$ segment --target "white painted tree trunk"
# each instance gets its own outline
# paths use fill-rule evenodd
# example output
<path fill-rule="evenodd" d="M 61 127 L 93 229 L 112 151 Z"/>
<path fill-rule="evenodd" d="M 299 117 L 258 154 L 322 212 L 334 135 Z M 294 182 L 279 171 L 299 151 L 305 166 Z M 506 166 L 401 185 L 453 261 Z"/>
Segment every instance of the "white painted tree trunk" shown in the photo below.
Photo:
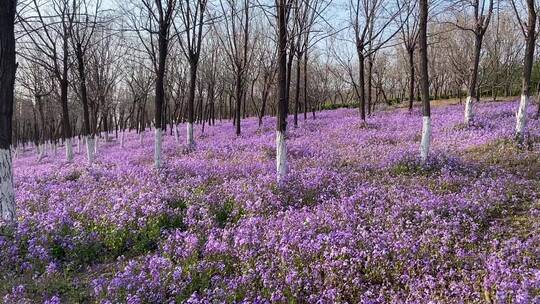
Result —
<path fill-rule="evenodd" d="M 188 147 L 191 148 L 194 146 L 193 129 L 193 124 L 188 122 L 187 125 L 187 138 L 186 142 Z"/>
<path fill-rule="evenodd" d="M 163 133 L 161 129 L 159 128 L 155 128 L 154 152 L 154 164 L 156 169 L 160 168 L 162 164 L 162 137 Z"/>
<path fill-rule="evenodd" d="M 473 100 L 471 96 L 468 96 L 466 99 L 465 106 L 464 119 L 464 123 L 468 125 L 469 125 L 472 123 L 473 117 Z"/>
<path fill-rule="evenodd" d="M 0 205 L 2 220 L 6 222 L 10 223 L 14 221 L 16 217 L 15 202 L 15 197 L 13 183 L 13 173 L 11 152 L 10 149 L 0 149 Z"/>
<path fill-rule="evenodd" d="M 278 184 L 281 184 L 285 178 L 287 174 L 288 169 L 287 158 L 287 150 L 285 136 L 284 132 L 276 131 L 276 160 L 277 178 Z"/>
<path fill-rule="evenodd" d="M 44 145 L 38 145 L 38 160 L 37 158 L 38 163 L 42 161 L 41 160 L 44 158 L 46 151 L 46 144 L 42 144 Z"/>
<path fill-rule="evenodd" d="M 67 138 L 65 141 L 66 155 L 66 159 L 69 163 L 70 162 L 73 160 L 73 148 L 71 140 L 71 138 Z"/>
<path fill-rule="evenodd" d="M 121 148 L 124 148 L 124 131 L 121 131 L 120 136 L 120 144 Z"/>
<path fill-rule="evenodd" d="M 177 144 L 179 141 L 179 137 L 178 126 L 175 124 L 174 123 L 173 129 L 175 141 Z"/>
<path fill-rule="evenodd" d="M 527 122 L 527 118 L 528 96 L 524 95 L 521 95 L 520 103 L 519 106 L 516 118 L 516 128 L 515 130 L 516 134 L 516 138 L 518 138 L 518 140 L 522 140 L 526 132 Z"/>
<path fill-rule="evenodd" d="M 139 135 L 140 139 L 140 146 L 143 147 L 144 135 L 144 131 L 141 131 Z"/>
<path fill-rule="evenodd" d="M 422 163 L 424 163 L 427 161 L 429 154 L 431 135 L 431 120 L 430 116 L 424 116 L 423 119 L 422 135 L 421 140 L 420 154 Z"/>
<path fill-rule="evenodd" d="M 104 135 L 105 137 L 105 142 L 109 142 L 109 133 L 107 130 Z"/>
<path fill-rule="evenodd" d="M 82 138 L 78 137 L 77 142 L 77 153 L 80 154 L 81 152 L 81 139 Z"/>
<path fill-rule="evenodd" d="M 87 136 L 85 137 L 86 145 L 87 159 L 89 164 L 92 164 L 94 161 L 94 154 L 95 150 L 94 145 L 94 138 L 89 136 Z"/>
<path fill-rule="evenodd" d="M 98 153 L 99 137 L 95 137 L 94 140 L 94 154 L 97 154 Z"/>

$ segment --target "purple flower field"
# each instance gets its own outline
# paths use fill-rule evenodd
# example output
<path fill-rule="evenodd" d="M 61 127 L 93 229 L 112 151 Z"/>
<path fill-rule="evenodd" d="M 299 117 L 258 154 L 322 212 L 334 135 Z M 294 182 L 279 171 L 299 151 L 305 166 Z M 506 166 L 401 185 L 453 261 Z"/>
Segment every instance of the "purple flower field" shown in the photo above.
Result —
<path fill-rule="evenodd" d="M 255 118 L 242 121 L 242 136 L 235 137 L 233 123 L 225 121 L 213 127 L 196 128 L 196 149 L 188 152 L 168 131 L 164 139 L 164 169 L 153 170 L 153 131 L 146 131 L 142 148 L 137 133 L 127 134 L 124 149 L 114 140 L 100 144 L 95 164 L 87 166 L 84 153 L 76 154 L 74 163 L 65 163 L 62 148 L 55 157 L 51 150 L 39 165 L 34 149 L 20 153 L 14 164 L 19 227 L 0 236 L 0 298 L 6 303 L 321 303 L 540 303 L 540 121 L 532 119 L 535 107 L 530 106 L 529 138 L 525 148 L 517 149 L 513 141 L 517 102 L 475 104 L 475 126 L 464 127 L 461 106 L 433 107 L 433 133 L 430 163 L 421 166 L 418 157 L 422 115 L 400 109 L 377 113 L 362 127 L 356 108 L 320 112 L 316 119 L 301 120 L 299 128 L 290 127 L 288 141 L 290 173 L 284 187 L 277 187 L 275 180 L 275 119 L 267 117 L 260 129 Z"/>

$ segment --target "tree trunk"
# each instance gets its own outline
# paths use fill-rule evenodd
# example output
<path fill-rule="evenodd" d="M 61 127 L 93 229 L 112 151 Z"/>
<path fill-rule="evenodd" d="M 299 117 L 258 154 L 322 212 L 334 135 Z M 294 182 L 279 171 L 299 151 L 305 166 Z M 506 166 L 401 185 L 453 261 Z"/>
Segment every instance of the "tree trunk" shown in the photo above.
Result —
<path fill-rule="evenodd" d="M 473 119 L 473 100 L 475 95 L 477 102 L 480 98 L 479 94 L 475 94 L 475 91 L 477 84 L 478 70 L 480 59 L 481 50 L 482 44 L 482 38 L 483 38 L 481 33 L 475 33 L 475 46 L 473 66 L 472 72 L 470 78 L 468 90 L 468 95 L 466 99 L 465 106 L 464 120 L 465 124 L 470 125 Z"/>
<path fill-rule="evenodd" d="M 44 114 L 42 101 L 41 99 L 41 95 L 37 95 L 36 98 L 36 103 L 37 105 L 41 129 L 39 136 L 39 144 L 41 147 L 40 152 L 38 156 L 38 162 L 40 162 L 44 157 L 46 153 L 45 137 L 46 135 L 45 133 L 47 129 L 47 127 Z"/>
<path fill-rule="evenodd" d="M 410 48 L 408 51 L 408 56 L 410 73 L 409 86 L 409 111 L 413 111 L 414 93 L 415 77 L 414 56 L 414 48 Z"/>
<path fill-rule="evenodd" d="M 526 40 L 526 46 L 522 82 L 522 92 L 516 121 L 515 138 L 520 146 L 523 142 L 526 131 L 527 119 L 527 110 L 528 102 L 530 97 L 531 75 L 534 57 L 534 53 L 536 33 L 536 13 L 534 0 L 527 0 L 528 11 L 529 13 L 527 25 Z"/>
<path fill-rule="evenodd" d="M 374 55 L 370 55 L 369 57 L 368 55 L 368 72 L 367 91 L 367 115 L 370 116 L 371 114 L 372 96 L 372 92 L 373 68 L 373 61 L 372 56 Z"/>
<path fill-rule="evenodd" d="M 359 102 L 360 112 L 362 123 L 365 124 L 366 122 L 366 112 L 365 97 L 366 99 L 365 92 L 365 80 L 364 67 L 365 59 L 363 54 L 361 50 L 358 51 L 359 63 L 359 84 L 358 82 L 359 94 L 360 99 Z"/>
<path fill-rule="evenodd" d="M 69 66 L 69 52 L 68 54 L 69 49 L 68 42 L 67 33 L 64 33 L 63 50 L 63 67 L 62 74 L 59 78 L 60 82 L 61 96 L 62 120 L 62 126 L 63 136 L 65 140 L 66 156 L 66 160 L 70 163 L 73 159 L 73 152 L 71 140 L 72 135 L 69 115 L 68 104 L 68 88 L 69 84 L 68 80 Z"/>
<path fill-rule="evenodd" d="M 419 40 L 420 70 L 420 80 L 422 104 L 423 123 L 420 153 L 422 162 L 424 163 L 428 160 L 431 136 L 431 123 L 430 110 L 429 89 L 428 66 L 427 31 L 428 9 L 428 0 L 420 0 Z"/>
<path fill-rule="evenodd" d="M 304 55 L 304 56 L 303 77 L 304 75 L 304 87 L 303 85 L 304 94 L 303 99 L 304 97 L 303 108 L 304 120 L 307 120 L 307 116 L 308 92 L 308 79 L 307 66 L 308 60 L 307 49 Z"/>
<path fill-rule="evenodd" d="M 158 170 L 162 165 L 162 123 L 163 105 L 165 96 L 164 87 L 164 83 L 166 64 L 166 60 L 168 48 L 167 25 L 161 24 L 159 29 L 158 46 L 158 59 L 156 75 L 155 96 L 154 127 L 155 125 L 154 152 L 154 165 Z"/>
<path fill-rule="evenodd" d="M 259 113 L 259 127 L 261 127 L 263 122 L 263 119 L 265 115 L 266 107 L 269 91 L 269 87 L 266 86 L 267 82 L 267 78 L 270 78 L 270 76 L 266 75 L 264 77 L 264 86 L 261 99 L 262 99 L 261 105 L 261 109 Z"/>
<path fill-rule="evenodd" d="M 292 46 L 287 60 L 286 71 L 286 96 L 287 104 L 286 115 L 288 116 L 290 112 L 289 106 L 290 94 L 291 81 L 292 73 L 292 67 L 294 56 L 294 50 Z M 290 42 L 290 45 L 293 46 L 295 45 L 294 40 L 294 36 Z"/>
<path fill-rule="evenodd" d="M 186 126 L 186 143 L 188 148 L 193 148 L 195 144 L 193 134 L 194 110 L 194 104 L 196 84 L 197 73 L 197 62 L 193 57 L 190 61 L 190 77 L 189 84 L 188 101 L 187 99 L 188 107 L 188 117 Z"/>
<path fill-rule="evenodd" d="M 278 185 L 283 183 L 288 171 L 287 160 L 286 136 L 288 104 L 287 54 L 287 33 L 286 10 L 285 0 L 277 0 L 277 5 L 278 45 L 278 97 L 279 95 L 276 132 L 276 159 L 277 179 Z"/>
<path fill-rule="evenodd" d="M 104 136 L 105 140 L 103 141 L 108 142 L 109 140 L 109 130 L 110 132 L 109 123 L 109 114 L 108 107 L 106 106 L 104 106 L 103 111 L 103 128 Z M 162 117 L 162 121 L 161 123 L 163 129 L 164 127 L 165 129 L 166 125 L 163 121 L 163 114 Z M 102 100 L 102 104 L 105 104 L 105 98 L 104 96 L 100 96 L 100 97 Z"/>
<path fill-rule="evenodd" d="M 87 159 L 89 164 L 92 164 L 94 159 L 94 149 L 93 145 L 94 137 L 90 129 L 90 118 L 89 113 L 87 92 L 86 81 L 86 76 L 84 60 L 82 47 L 80 43 L 77 43 L 75 50 L 77 60 L 78 68 L 80 92 L 81 96 L 81 100 L 83 107 L 83 136 L 85 137 L 87 145 Z"/>
<path fill-rule="evenodd" d="M 17 67 L 15 53 L 14 22 L 16 7 L 16 0 L 4 0 L 0 2 L 0 107 L 0 205 L 1 221 L 8 223 L 13 223 L 16 218 L 15 196 L 13 184 L 13 172 L 11 151 L 12 141 L 12 127 L 14 96 L 14 86 L 16 69 Z"/>
<path fill-rule="evenodd" d="M 67 80 L 60 80 L 61 92 L 61 97 L 62 119 L 62 132 L 64 140 L 65 140 L 66 158 L 67 161 L 70 162 L 73 160 L 73 153 L 71 141 L 71 129 L 69 116 L 68 103 L 68 84 Z M 66 75 L 67 78 L 67 72 Z"/>
<path fill-rule="evenodd" d="M 236 101 L 235 118 L 236 134 L 238 137 L 241 133 L 241 116 L 242 94 L 242 71 L 240 70 L 241 71 L 237 71 L 236 75 L 235 86 L 235 95 Z"/>
<path fill-rule="evenodd" d="M 299 106 L 300 90 L 300 86 L 301 66 L 301 59 L 302 55 L 300 53 L 297 58 L 296 75 L 295 98 L 294 113 L 294 127 L 298 127 L 298 116 Z"/>

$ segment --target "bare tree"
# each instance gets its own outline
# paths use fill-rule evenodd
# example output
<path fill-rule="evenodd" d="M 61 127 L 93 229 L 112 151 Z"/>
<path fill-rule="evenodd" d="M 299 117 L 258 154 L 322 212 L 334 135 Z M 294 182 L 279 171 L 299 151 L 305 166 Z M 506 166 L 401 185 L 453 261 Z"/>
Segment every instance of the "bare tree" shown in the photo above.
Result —
<path fill-rule="evenodd" d="M 71 8 L 69 0 L 52 0 L 42 3 L 37 0 L 33 0 L 28 5 L 31 9 L 33 14 L 24 16 L 21 24 L 26 34 L 24 42 L 22 44 L 22 50 L 21 54 L 25 59 L 38 64 L 45 68 L 54 76 L 58 83 L 60 90 L 60 99 L 62 118 L 62 133 L 65 141 L 66 157 L 67 161 L 72 161 L 73 157 L 72 138 L 72 133 L 68 103 L 69 71 L 72 65 L 72 56 L 69 45 L 69 37 L 72 26 L 72 16 L 74 13 Z"/>
<path fill-rule="evenodd" d="M 406 50 L 409 67 L 409 111 L 412 111 L 413 107 L 414 98 L 415 74 L 414 54 L 418 40 L 418 22 L 419 20 L 417 12 L 417 1 L 408 1 L 404 3 L 404 8 L 399 15 L 399 20 L 402 25 L 401 30 L 401 38 L 403 42 L 405 50 Z"/>
<path fill-rule="evenodd" d="M 111 125 L 110 120 L 116 116 L 111 114 L 115 111 L 115 106 L 112 100 L 115 89 L 122 89 L 118 85 L 125 73 L 126 67 L 122 65 L 126 54 L 125 40 L 122 33 L 118 34 L 115 30 L 110 27 L 110 16 L 101 16 L 98 20 L 98 25 L 91 43 L 92 45 L 88 54 L 87 64 L 87 76 L 86 78 L 89 90 L 89 94 L 88 98 L 91 115 L 90 120 L 90 130 L 95 135 L 100 135 L 103 130 L 105 142 L 109 141 L 109 133 L 111 130 Z M 136 64 L 134 61 L 130 64 Z"/>
<path fill-rule="evenodd" d="M 1 220 L 6 223 L 11 223 L 15 221 L 16 215 L 15 196 L 13 184 L 13 179 L 12 156 L 11 150 L 12 146 L 12 124 L 13 112 L 15 75 L 17 67 L 15 53 L 15 43 L 14 26 L 17 0 L 5 0 L 0 2 L 0 206 Z"/>
<path fill-rule="evenodd" d="M 271 88 L 275 78 L 276 72 L 276 50 L 271 43 L 273 42 L 269 39 L 262 36 L 258 41 L 258 54 L 255 61 L 261 75 L 260 80 L 260 101 L 261 99 L 260 109 L 258 112 L 259 123 L 259 127 L 262 127 L 263 119 L 266 113 L 266 110 Z"/>
<path fill-rule="evenodd" d="M 277 31 L 278 75 L 278 107 L 276 131 L 276 155 L 277 177 L 278 184 L 282 183 L 286 177 L 288 172 L 286 139 L 288 106 L 289 104 L 288 96 L 287 71 L 287 57 L 288 25 L 288 21 L 291 5 L 290 0 L 275 0 L 276 7 Z"/>
<path fill-rule="evenodd" d="M 220 0 L 220 6 L 224 17 L 223 20 L 223 35 L 217 35 L 221 41 L 226 54 L 233 69 L 234 77 L 235 99 L 236 103 L 234 116 L 237 136 L 241 134 L 241 112 L 242 102 L 245 97 L 246 91 L 246 79 L 247 69 L 252 59 L 253 53 L 253 42 L 249 40 L 252 38 L 251 24 L 252 16 L 250 15 L 251 11 L 249 0 Z"/>
<path fill-rule="evenodd" d="M 73 26 L 70 29 L 69 38 L 73 49 L 77 64 L 77 69 L 80 99 L 83 107 L 83 136 L 85 137 L 87 146 L 87 161 L 91 164 L 94 158 L 94 134 L 92 134 L 90 127 L 90 118 L 88 102 L 87 82 L 86 78 L 87 76 L 86 65 L 88 58 L 87 53 L 90 47 L 97 23 L 98 12 L 101 4 L 100 0 L 95 3 L 92 9 L 90 1 L 84 0 L 73 0 L 72 5 L 73 14 L 70 17 L 70 22 Z"/>
<path fill-rule="evenodd" d="M 52 105 L 46 104 L 46 98 L 53 92 L 53 87 L 50 81 L 50 76 L 44 68 L 35 63 L 27 61 L 27 64 L 20 69 L 20 74 L 19 83 L 28 93 L 29 97 L 34 100 L 33 108 L 35 114 L 34 121 L 36 130 L 34 134 L 39 163 L 45 156 L 46 150 L 45 144 L 46 138 L 52 136 L 46 132 L 49 128 L 49 124 L 46 118 L 45 111 L 45 105 L 47 105 L 49 109 Z"/>
<path fill-rule="evenodd" d="M 163 122 L 163 114 L 165 95 L 165 90 L 164 86 L 165 82 L 166 66 L 172 27 L 176 12 L 177 0 L 141 0 L 141 2 L 124 8 L 124 12 L 129 16 L 133 27 L 140 41 L 151 60 L 155 76 L 154 117 L 155 136 L 154 143 L 154 166 L 159 169 L 162 165 L 162 142 L 163 128 L 167 126 Z"/>
<path fill-rule="evenodd" d="M 396 35 L 400 31 L 400 27 L 396 28 L 390 28 L 403 8 L 400 5 L 394 6 L 385 0 L 351 0 L 350 7 L 350 14 L 359 64 L 359 80 L 358 78 L 360 109 L 361 119 L 364 124 L 366 121 L 365 60 L 374 54 Z M 389 9 L 390 8 L 395 8 L 395 10 Z"/>
<path fill-rule="evenodd" d="M 421 79 L 420 84 L 420 90 L 422 101 L 422 109 L 423 121 L 420 153 L 422 162 L 426 162 L 428 158 L 431 138 L 431 116 L 429 95 L 428 60 L 427 34 L 428 12 L 428 0 L 419 0 L 419 42 L 420 76 Z"/>
<path fill-rule="evenodd" d="M 511 2 L 526 42 L 523 70 L 521 96 L 516 120 L 515 136 L 519 146 L 523 143 L 526 131 L 527 121 L 527 109 L 530 96 L 531 86 L 531 75 L 533 63 L 535 43 L 537 34 L 536 29 L 537 15 L 536 13 L 535 0 L 526 0 L 526 6 L 528 14 L 528 21 L 523 20 L 519 12 L 521 10 L 520 3 L 516 3 L 516 0 L 512 0 Z"/>
<path fill-rule="evenodd" d="M 197 73 L 201 50 L 204 24 L 207 4 L 207 0 L 179 0 L 179 17 L 182 28 L 175 27 L 179 40 L 181 49 L 189 64 L 189 85 L 187 103 L 187 144 L 188 148 L 193 148 L 195 143 L 193 136 L 194 110 L 195 93 L 197 81 Z"/>
<path fill-rule="evenodd" d="M 297 7 L 294 14 L 296 26 L 295 27 L 297 32 L 296 45 L 294 48 L 294 54 L 296 57 L 296 81 L 294 107 L 294 126 L 298 127 L 298 116 L 300 99 L 301 79 L 301 71 L 303 67 L 304 84 L 303 82 L 304 106 L 303 112 L 305 120 L 307 117 L 307 91 L 308 75 L 307 71 L 308 57 L 308 50 L 320 39 L 314 39 L 316 34 L 313 29 L 317 21 L 322 18 L 322 14 L 328 6 L 330 2 L 325 4 L 323 0 L 302 0 L 297 3 Z"/>
<path fill-rule="evenodd" d="M 478 75 L 483 38 L 490 23 L 493 11 L 494 0 L 485 1 L 474 0 L 470 1 L 459 1 L 452 6 L 457 12 L 456 21 L 452 24 L 462 31 L 471 32 L 474 36 L 474 50 L 472 59 L 468 84 L 468 90 L 465 104 L 464 121 L 467 125 L 471 125 L 473 118 L 473 99 L 479 100 L 481 96 L 476 96 L 477 89 Z M 461 20 L 469 20 L 472 14 L 472 24 L 467 24 L 470 22 L 460 22 L 459 17 L 462 17 Z"/>
<path fill-rule="evenodd" d="M 143 145 L 144 132 L 146 125 L 147 114 L 146 113 L 147 104 L 153 83 L 152 70 L 148 68 L 140 62 L 134 62 L 130 72 L 126 75 L 126 82 L 129 90 L 132 103 L 129 116 L 131 119 L 131 128 L 135 128 L 139 134 L 140 144 Z"/>

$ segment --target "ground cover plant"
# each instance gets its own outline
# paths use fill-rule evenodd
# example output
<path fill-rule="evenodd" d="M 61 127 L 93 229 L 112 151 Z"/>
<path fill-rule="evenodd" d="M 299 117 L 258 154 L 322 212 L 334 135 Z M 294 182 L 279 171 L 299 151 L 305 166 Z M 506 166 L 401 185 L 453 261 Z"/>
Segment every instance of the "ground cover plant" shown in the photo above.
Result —
<path fill-rule="evenodd" d="M 19 225 L 13 229 L 4 228 L 0 237 L 0 293 L 4 303 L 181 303 L 264 302 L 315 303 L 531 303 L 540 302 L 540 120 L 529 119 L 527 142 L 519 149 L 514 143 L 515 102 L 477 103 L 474 125 L 464 127 L 461 106 L 434 107 L 432 113 L 433 132 L 432 153 L 427 164 L 421 164 L 418 154 L 421 115 L 400 109 L 378 112 L 368 119 L 368 126 L 359 124 L 357 109 L 326 110 L 288 130 L 288 143 L 290 172 L 283 187 L 275 185 L 274 118 L 267 118 L 259 128 L 257 119 L 242 120 L 243 134 L 237 137 L 228 121 L 195 133 L 196 147 L 187 151 L 167 132 L 163 144 L 163 167 L 158 170 L 152 167 L 153 136 L 145 135 L 142 146 L 136 133 L 127 133 L 123 149 L 115 139 L 101 145 L 93 165 L 87 165 L 84 153 L 76 153 L 73 163 L 66 163 L 62 154 L 50 154 L 38 164 L 35 151 L 25 150 L 14 162 Z"/>

